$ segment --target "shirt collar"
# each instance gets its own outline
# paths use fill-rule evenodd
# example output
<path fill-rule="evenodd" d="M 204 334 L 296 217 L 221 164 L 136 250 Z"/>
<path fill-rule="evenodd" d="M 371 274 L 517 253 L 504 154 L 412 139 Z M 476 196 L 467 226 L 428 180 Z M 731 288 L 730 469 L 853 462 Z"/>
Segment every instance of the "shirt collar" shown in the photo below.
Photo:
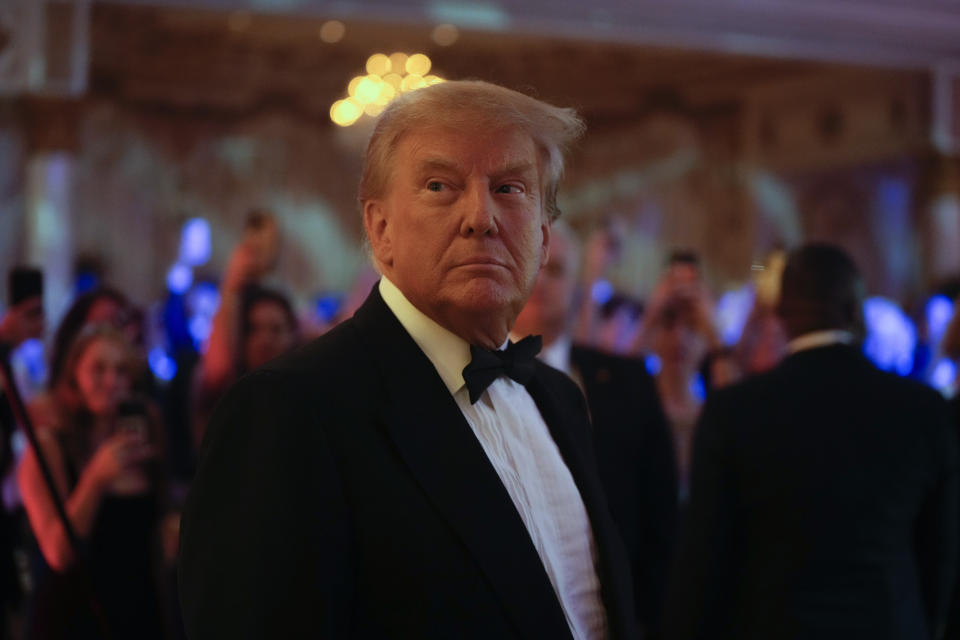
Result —
<path fill-rule="evenodd" d="M 540 358 L 549 365 L 569 375 L 571 372 L 571 357 L 572 341 L 569 335 L 564 334 L 559 337 L 541 351 Z"/>
<path fill-rule="evenodd" d="M 791 354 L 810 349 L 836 344 L 852 344 L 855 340 L 854 336 L 851 332 L 844 330 L 822 330 L 804 334 L 790 341 L 787 346 L 787 351 Z"/>
<path fill-rule="evenodd" d="M 401 324 L 432 363 L 451 394 L 454 394 L 466 385 L 462 373 L 471 360 L 470 346 L 466 341 L 437 323 L 415 307 L 387 277 L 382 276 L 379 285 L 379 291 L 385 303 Z"/>

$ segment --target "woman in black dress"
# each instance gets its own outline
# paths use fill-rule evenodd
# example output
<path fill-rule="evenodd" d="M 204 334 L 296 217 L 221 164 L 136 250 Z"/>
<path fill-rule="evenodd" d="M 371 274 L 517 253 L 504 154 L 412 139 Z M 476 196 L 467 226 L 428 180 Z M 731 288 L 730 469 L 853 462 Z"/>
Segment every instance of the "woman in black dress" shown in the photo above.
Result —
<path fill-rule="evenodd" d="M 83 639 L 104 637 L 103 622 L 109 627 L 109 636 L 115 640 L 161 638 L 161 619 L 155 579 L 158 508 L 158 467 L 156 459 L 158 439 L 144 405 L 129 404 L 133 362 L 131 349 L 123 335 L 106 325 L 84 328 L 70 348 L 41 421 L 37 425 L 39 445 L 51 471 L 73 527 L 81 541 L 81 563 L 77 562 L 43 479 L 34 450 L 26 454 L 18 475 L 23 500 L 39 549 L 35 572 L 36 582 L 28 619 L 31 639 Z M 90 603 L 91 591 L 102 612 L 99 623 Z"/>

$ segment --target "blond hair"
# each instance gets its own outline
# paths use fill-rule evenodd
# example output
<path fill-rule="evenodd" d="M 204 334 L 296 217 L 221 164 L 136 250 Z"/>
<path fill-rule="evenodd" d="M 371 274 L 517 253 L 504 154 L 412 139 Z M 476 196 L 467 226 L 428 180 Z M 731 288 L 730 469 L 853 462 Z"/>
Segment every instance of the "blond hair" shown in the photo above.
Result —
<path fill-rule="evenodd" d="M 584 123 L 573 109 L 556 107 L 513 90 L 481 81 L 452 81 L 429 86 L 403 95 L 390 104 L 379 117 L 367 146 L 359 192 L 360 203 L 385 196 L 391 175 L 391 161 L 401 138 L 407 133 L 419 127 L 439 125 L 473 129 L 484 126 L 519 128 L 531 137 L 541 157 L 541 187 L 545 211 L 552 221 L 560 215 L 556 200 L 557 191 L 564 169 L 564 156 L 572 143 L 581 136 L 585 128 Z"/>

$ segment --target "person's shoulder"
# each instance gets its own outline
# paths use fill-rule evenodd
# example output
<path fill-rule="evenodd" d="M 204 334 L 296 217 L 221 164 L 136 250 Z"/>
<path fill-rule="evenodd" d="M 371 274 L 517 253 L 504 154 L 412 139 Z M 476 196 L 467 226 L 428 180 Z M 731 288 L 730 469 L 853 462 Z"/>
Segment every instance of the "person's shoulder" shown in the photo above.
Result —
<path fill-rule="evenodd" d="M 366 364 L 368 348 L 359 337 L 352 319 L 348 319 L 324 334 L 302 345 L 266 364 L 256 372 L 266 377 L 293 379 L 308 377 L 315 381 L 319 378 L 340 378 L 348 375 L 353 371 L 360 369 Z"/>
<path fill-rule="evenodd" d="M 863 382 L 868 386 L 872 396 L 877 398 L 877 402 L 885 403 L 892 406 L 913 408 L 918 411 L 925 411 L 945 412 L 949 410 L 946 398 L 939 392 L 932 387 L 918 380 L 901 376 L 895 373 L 879 369 L 870 361 L 863 357 L 867 374 L 863 376 Z"/>
<path fill-rule="evenodd" d="M 351 321 L 347 320 L 325 334 L 307 343 L 245 375 L 232 384 L 217 404 L 218 408 L 228 406 L 235 411 L 268 404 L 275 407 L 300 407 L 315 404 L 336 405 L 339 399 L 349 399 L 361 392 L 372 374 L 364 346 L 351 327 Z"/>

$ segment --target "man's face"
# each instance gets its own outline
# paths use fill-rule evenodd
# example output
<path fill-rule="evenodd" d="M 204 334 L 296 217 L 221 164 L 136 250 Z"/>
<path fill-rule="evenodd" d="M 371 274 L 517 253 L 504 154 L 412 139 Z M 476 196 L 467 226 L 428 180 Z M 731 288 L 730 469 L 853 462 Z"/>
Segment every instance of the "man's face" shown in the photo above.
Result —
<path fill-rule="evenodd" d="M 564 233 L 554 232 L 551 239 L 549 259 L 541 270 L 529 299 L 517 319 L 514 330 L 517 335 L 536 334 L 561 334 L 565 329 L 573 302 L 577 281 L 578 256 L 576 246 Z"/>
<path fill-rule="evenodd" d="M 470 131 L 441 126 L 429 126 L 409 132 L 401 139 L 394 154 L 391 180 L 385 197 L 365 204 L 365 222 L 375 258 L 383 271 L 416 307 L 451 330 L 459 324 L 453 319 L 471 315 L 507 318 L 511 324 L 528 296 L 539 269 L 546 257 L 550 226 L 543 211 L 537 149 L 529 136 L 520 130 L 479 127 Z"/>

